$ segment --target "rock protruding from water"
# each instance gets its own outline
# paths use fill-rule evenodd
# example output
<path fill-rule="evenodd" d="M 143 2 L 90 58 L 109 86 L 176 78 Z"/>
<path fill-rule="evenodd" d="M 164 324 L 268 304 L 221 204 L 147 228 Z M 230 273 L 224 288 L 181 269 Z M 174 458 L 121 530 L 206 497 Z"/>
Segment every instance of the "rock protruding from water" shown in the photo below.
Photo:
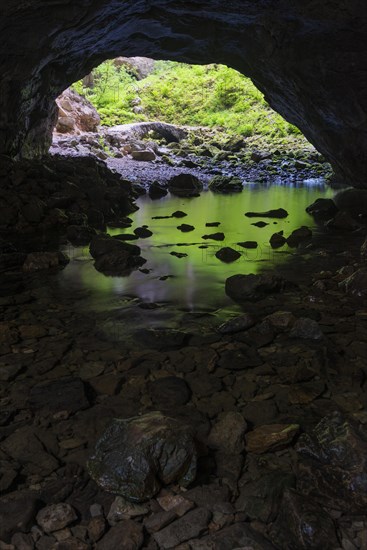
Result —
<path fill-rule="evenodd" d="M 170 192 L 174 195 L 182 197 L 197 196 L 203 188 L 202 182 L 195 176 L 191 174 L 187 173 L 183 173 L 178 175 L 171 178 L 168 183 L 168 188 Z"/>
<path fill-rule="evenodd" d="M 336 205 L 332 199 L 318 198 L 315 202 L 310 205 L 306 208 L 306 212 L 315 217 L 316 218 L 325 219 L 329 219 L 336 215 L 338 209 Z"/>
<path fill-rule="evenodd" d="M 275 218 L 282 219 L 288 217 L 288 213 L 285 209 L 281 208 L 277 208 L 279 209 L 273 209 L 263 212 L 249 212 L 245 213 L 245 216 L 251 218 L 255 217 L 260 218 L 258 217 L 264 218 L 262 217 L 269 218 Z"/>
<path fill-rule="evenodd" d="M 225 287 L 226 294 L 236 302 L 253 301 L 259 300 L 269 294 L 280 292 L 286 287 L 286 281 L 282 278 L 271 273 L 265 273 L 260 275 L 250 274 L 246 275 L 242 274 L 233 275 L 226 280 Z"/>
<path fill-rule="evenodd" d="M 95 268 L 102 273 L 114 275 L 124 275 L 141 266 L 147 261 L 140 256 L 140 247 L 113 238 L 108 235 L 98 235 L 92 239 L 90 246 L 90 253 L 95 260 Z"/>
<path fill-rule="evenodd" d="M 224 247 L 215 253 L 215 256 L 221 261 L 225 263 L 231 263 L 235 261 L 241 257 L 241 254 L 237 251 L 230 247 Z"/>
<path fill-rule="evenodd" d="M 214 192 L 221 193 L 226 193 L 241 192 L 243 189 L 243 184 L 240 178 L 220 175 L 218 175 L 210 180 L 209 185 L 209 189 Z"/>
<path fill-rule="evenodd" d="M 302 435 L 298 441 L 296 449 L 301 457 L 300 471 L 301 475 L 299 486 L 303 493 L 311 495 L 324 504 L 333 503 L 333 507 L 348 513 L 353 512 L 365 513 L 367 505 L 367 430 L 366 426 L 353 421 L 340 413 L 335 413 L 322 419 L 310 433 Z"/>
<path fill-rule="evenodd" d="M 89 460 L 87 465 L 89 473 L 102 489 L 122 496 L 134 502 L 142 502 L 149 499 L 159 492 L 161 486 L 176 482 L 184 486 L 188 485 L 195 479 L 197 458 L 196 449 L 192 429 L 176 420 L 165 416 L 159 412 L 153 412 L 142 416 L 125 419 L 115 419 L 96 444 L 95 453 Z"/>

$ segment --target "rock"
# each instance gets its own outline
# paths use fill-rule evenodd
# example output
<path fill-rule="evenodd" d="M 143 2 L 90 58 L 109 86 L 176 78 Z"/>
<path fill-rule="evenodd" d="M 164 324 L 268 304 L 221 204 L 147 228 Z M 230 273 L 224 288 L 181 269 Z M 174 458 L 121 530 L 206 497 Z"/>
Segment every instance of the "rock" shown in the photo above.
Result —
<path fill-rule="evenodd" d="M 270 224 L 269 223 L 261 221 L 253 223 L 251 225 L 261 228 L 263 228 Z"/>
<path fill-rule="evenodd" d="M 168 192 L 167 188 L 155 180 L 150 186 L 149 189 L 149 196 L 153 199 L 159 199 L 168 194 Z"/>
<path fill-rule="evenodd" d="M 220 224 L 221 226 L 221 222 L 208 222 L 204 225 L 207 227 L 219 227 Z"/>
<path fill-rule="evenodd" d="M 220 354 L 220 358 L 217 364 L 221 367 L 229 370 L 234 371 L 244 370 L 249 368 L 258 366 L 262 364 L 262 360 L 255 349 L 243 345 L 240 349 L 233 349 L 225 350 Z"/>
<path fill-rule="evenodd" d="M 184 515 L 188 511 L 192 509 L 195 506 L 193 502 L 187 499 L 181 495 L 171 494 L 167 494 L 157 498 L 157 501 L 163 510 L 167 512 L 173 512 L 176 517 L 180 517 Z"/>
<path fill-rule="evenodd" d="M 92 227 L 86 226 L 80 226 L 72 225 L 67 227 L 67 238 L 73 245 L 78 246 L 88 245 L 96 234 L 96 231 Z"/>
<path fill-rule="evenodd" d="M 175 548 L 180 544 L 188 540 L 200 535 L 206 531 L 212 514 L 207 510 L 203 508 L 199 508 L 188 513 L 183 517 L 175 521 L 157 533 L 156 532 L 153 536 L 160 549 L 166 549 Z"/>
<path fill-rule="evenodd" d="M 294 323 L 296 319 L 292 313 L 287 311 L 277 311 L 265 317 L 265 321 L 269 322 L 276 330 L 283 331 L 288 330 Z"/>
<path fill-rule="evenodd" d="M 148 149 L 146 150 L 136 150 L 131 152 L 131 155 L 134 160 L 141 161 L 152 161 L 156 159 L 156 156 L 153 150 Z"/>
<path fill-rule="evenodd" d="M 275 550 L 275 547 L 261 534 L 250 527 L 249 523 L 238 522 L 215 533 L 213 533 L 208 536 L 193 540 L 190 541 L 190 549 L 195 550 Z"/>
<path fill-rule="evenodd" d="M 102 514 L 98 516 L 95 516 L 89 521 L 88 526 L 88 535 L 90 539 L 94 542 L 96 542 L 101 539 L 101 537 L 105 534 L 106 528 L 106 522 Z"/>
<path fill-rule="evenodd" d="M 345 231 L 353 231 L 358 229 L 359 225 L 356 220 L 352 217 L 346 212 L 342 212 L 340 211 L 324 225 L 328 228 L 336 230 Z"/>
<path fill-rule="evenodd" d="M 248 482 L 241 488 L 240 495 L 236 502 L 236 510 L 247 514 L 252 520 L 259 520 L 265 523 L 271 522 L 275 520 L 278 514 L 283 494 L 285 489 L 294 488 L 296 483 L 296 477 L 292 474 L 277 470 L 276 471 L 268 473 L 253 481 Z"/>
<path fill-rule="evenodd" d="M 36 252 L 28 254 L 22 267 L 23 271 L 30 273 L 33 272 L 55 268 L 62 268 L 66 266 L 69 261 L 66 255 L 61 252 Z"/>
<path fill-rule="evenodd" d="M 215 253 L 215 256 L 220 260 L 225 263 L 231 263 L 235 261 L 241 257 L 241 254 L 232 248 L 230 247 L 224 247 Z"/>
<path fill-rule="evenodd" d="M 367 215 L 367 193 L 366 189 L 357 189 L 350 187 L 351 188 L 344 189 L 335 194 L 334 199 L 336 206 L 339 210 L 347 213 L 354 218 Z"/>
<path fill-rule="evenodd" d="M 334 507 L 347 513 L 362 513 L 366 509 L 367 499 L 366 485 L 367 475 L 367 430 L 365 424 L 358 424 L 340 413 L 334 413 L 323 418 L 315 428 L 308 433 L 301 436 L 296 446 L 297 451 L 301 459 L 299 489 L 302 493 L 309 495 L 328 506 L 332 503 Z"/>
<path fill-rule="evenodd" d="M 237 454 L 242 452 L 245 446 L 244 441 L 244 437 L 247 427 L 247 423 L 241 414 L 236 412 L 228 412 L 223 414 L 218 422 L 214 426 L 209 434 L 207 444 L 208 442 L 209 447 L 225 451 L 229 454 Z"/>
<path fill-rule="evenodd" d="M 113 60 L 114 66 L 119 67 L 124 66 L 136 76 L 138 80 L 142 80 L 148 76 L 153 72 L 155 64 L 155 60 L 149 58 L 138 56 L 132 57 L 118 57 Z"/>
<path fill-rule="evenodd" d="M 281 208 L 277 209 L 270 210 L 263 212 L 249 212 L 245 213 L 246 218 L 247 217 L 260 217 L 275 218 L 282 219 L 288 217 L 288 213 L 285 209 Z"/>
<path fill-rule="evenodd" d="M 130 273 L 131 271 L 140 267 L 147 261 L 140 256 L 140 248 L 136 246 L 105 235 L 98 235 L 92 239 L 90 246 L 90 253 L 95 259 L 95 268 L 103 273 L 114 275 L 125 275 Z"/>
<path fill-rule="evenodd" d="M 165 409 L 173 409 L 178 406 L 184 405 L 191 399 L 191 391 L 184 379 L 172 376 L 167 376 L 169 377 L 160 378 L 150 383 L 148 387 L 148 391 L 154 406 Z"/>
<path fill-rule="evenodd" d="M 367 257 L 367 238 L 366 238 L 361 246 L 360 250 L 360 254 L 362 258 L 366 259 Z"/>
<path fill-rule="evenodd" d="M 290 489 L 285 492 L 280 509 L 280 513 L 276 521 L 271 530 L 271 538 L 277 548 L 281 548 L 285 550 L 301 549 L 314 550 L 333 550 L 339 547 L 334 524 L 332 518 L 316 503 Z"/>
<path fill-rule="evenodd" d="M 196 474 L 196 451 L 191 428 L 173 419 L 164 416 L 158 412 L 153 412 L 142 416 L 129 419 L 115 419 L 97 443 L 94 455 L 89 459 L 87 467 L 90 474 L 103 490 L 117 494 L 134 502 L 141 502 L 150 498 L 156 494 L 162 485 L 177 482 L 185 486 L 192 482 Z"/>
<path fill-rule="evenodd" d="M 76 512 L 70 504 L 64 503 L 60 503 L 47 506 L 39 511 L 37 515 L 37 521 L 38 525 L 42 528 L 45 533 L 51 533 L 62 529 L 74 522 L 77 518 Z"/>
<path fill-rule="evenodd" d="M 170 255 L 174 256 L 181 259 L 182 258 L 184 258 L 188 256 L 188 254 L 184 253 L 180 253 L 175 251 L 172 251 L 171 253 L 170 251 Z"/>
<path fill-rule="evenodd" d="M 246 437 L 246 448 L 247 452 L 253 452 L 257 454 L 260 454 L 281 449 L 289 445 L 292 441 L 299 430 L 299 424 L 271 424 L 257 427 L 253 431 L 248 433 Z"/>
<path fill-rule="evenodd" d="M 235 317 L 224 323 L 218 327 L 218 331 L 222 334 L 232 334 L 244 331 L 250 328 L 256 324 L 255 318 L 249 313 L 245 313 L 245 314 Z"/>
<path fill-rule="evenodd" d="M 213 178 L 209 181 L 209 189 L 214 192 L 223 193 L 240 192 L 243 188 L 243 184 L 240 178 L 234 177 L 218 175 Z"/>
<path fill-rule="evenodd" d="M 122 242 L 107 235 L 96 235 L 92 240 L 90 246 L 90 253 L 94 259 L 107 254 L 117 251 L 125 251 L 130 256 L 138 256 L 141 252 L 140 248 L 136 245 L 131 244 Z"/>
<path fill-rule="evenodd" d="M 140 238 L 148 238 L 152 236 L 153 234 L 154 233 L 147 228 L 145 227 L 139 227 L 134 230 L 134 234 Z"/>
<path fill-rule="evenodd" d="M 288 246 L 292 247 L 296 247 L 303 241 L 308 239 L 312 237 L 312 232 L 308 227 L 304 226 L 301 227 L 293 231 L 290 236 L 286 239 Z"/>
<path fill-rule="evenodd" d="M 193 231 L 195 228 L 194 226 L 187 224 L 182 224 L 176 228 L 185 233 Z"/>
<path fill-rule="evenodd" d="M 323 338 L 323 333 L 319 325 L 315 320 L 307 318 L 298 318 L 294 323 L 292 328 L 290 332 L 290 336 L 294 338 L 300 338 L 316 340 Z"/>
<path fill-rule="evenodd" d="M 269 242 L 272 248 L 275 249 L 282 247 L 287 241 L 283 234 L 285 232 L 281 231 L 273 234 L 270 239 Z"/>
<path fill-rule="evenodd" d="M 192 196 L 198 195 L 203 188 L 203 184 L 195 175 L 182 173 L 178 175 L 171 178 L 168 183 L 168 188 L 170 192 L 174 195 L 181 196 Z"/>
<path fill-rule="evenodd" d="M 258 243 L 255 241 L 245 241 L 243 242 L 239 242 L 236 244 L 244 248 L 251 249 L 255 249 L 258 247 Z"/>
<path fill-rule="evenodd" d="M 109 525 L 113 526 L 119 522 L 124 519 L 128 519 L 145 515 L 149 512 L 149 508 L 146 506 L 132 503 L 120 496 L 117 496 L 111 505 L 107 518 Z"/>
<path fill-rule="evenodd" d="M 318 198 L 316 201 L 306 208 L 306 212 L 310 214 L 316 218 L 325 219 L 329 219 L 335 216 L 338 211 L 338 209 L 336 205 L 332 199 Z"/>
<path fill-rule="evenodd" d="M 346 293 L 352 296 L 359 297 L 365 297 L 367 294 L 367 269 L 361 268 L 356 271 L 339 284 L 340 287 L 345 289 Z"/>
<path fill-rule="evenodd" d="M 143 530 L 142 526 L 131 520 L 122 520 L 110 529 L 97 544 L 97 550 L 138 550 L 142 547 L 144 540 Z"/>
<path fill-rule="evenodd" d="M 222 241 L 226 238 L 225 237 L 224 233 L 219 232 L 217 233 L 205 235 L 202 236 L 202 239 L 207 240 L 209 239 L 218 241 Z"/>
<path fill-rule="evenodd" d="M 178 517 L 174 511 L 162 511 L 157 513 L 153 513 L 149 518 L 144 521 L 144 526 L 147 531 L 151 534 L 159 531 L 174 521 Z"/>
<path fill-rule="evenodd" d="M 176 211 L 171 214 L 171 217 L 176 218 L 182 218 L 187 216 L 187 214 L 185 212 L 181 211 Z"/>
<path fill-rule="evenodd" d="M 34 385 L 29 394 L 28 404 L 30 408 L 36 411 L 43 410 L 47 410 L 50 412 L 68 411 L 70 413 L 74 413 L 78 411 L 89 407 L 89 402 L 87 398 L 84 384 L 80 378 L 65 378 L 64 379 L 47 381 Z"/>
<path fill-rule="evenodd" d="M 0 444 L 0 449 L 19 463 L 22 464 L 24 471 L 30 471 L 36 474 L 46 476 L 58 469 L 59 463 L 57 459 L 45 449 L 45 447 L 39 437 L 40 434 L 29 426 L 23 426 L 14 431 L 5 439 Z"/>
<path fill-rule="evenodd" d="M 253 274 L 245 275 L 240 274 L 229 277 L 225 283 L 225 291 L 227 295 L 235 301 L 241 302 L 246 301 L 255 301 L 260 299 L 269 294 L 281 292 L 285 288 L 286 282 L 285 280 L 271 273 L 266 273 L 258 275 Z"/>
<path fill-rule="evenodd" d="M 26 534 L 19 532 L 13 535 L 11 540 L 11 544 L 14 545 L 15 549 L 18 550 L 33 550 L 34 548 L 34 542 L 33 538 L 30 534 Z"/>
<path fill-rule="evenodd" d="M 313 401 L 322 394 L 325 389 L 325 385 L 324 382 L 316 380 L 300 384 L 296 384 L 291 387 L 289 393 L 289 402 L 292 404 L 307 404 Z"/>
<path fill-rule="evenodd" d="M 40 502 L 34 493 L 18 491 L 1 497 L 0 500 L 0 540 L 7 542 L 10 542 L 12 535 L 20 531 L 26 532 L 29 531 L 35 519 Z"/>
<path fill-rule="evenodd" d="M 62 133 L 93 132 L 98 131 L 100 120 L 99 114 L 92 104 L 84 97 L 80 96 L 75 90 L 68 88 L 55 100 L 59 110 L 58 115 L 58 120 L 56 126 L 56 131 Z"/>

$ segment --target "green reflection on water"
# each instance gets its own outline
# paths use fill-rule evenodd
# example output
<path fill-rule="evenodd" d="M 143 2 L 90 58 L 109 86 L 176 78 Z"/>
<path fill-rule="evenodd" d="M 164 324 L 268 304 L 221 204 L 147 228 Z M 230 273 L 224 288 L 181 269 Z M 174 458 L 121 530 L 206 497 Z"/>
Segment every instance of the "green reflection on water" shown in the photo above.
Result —
<path fill-rule="evenodd" d="M 179 306 L 191 309 L 206 307 L 220 307 L 230 303 L 224 293 L 225 278 L 237 273 L 256 273 L 285 261 L 293 251 L 286 246 L 274 252 L 269 245 L 269 239 L 274 232 L 283 230 L 286 236 L 303 224 L 315 229 L 314 220 L 304 210 L 318 197 L 331 197 L 333 192 L 324 185 L 296 187 L 276 185 L 266 188 L 259 185 L 248 185 L 241 194 L 223 195 L 204 192 L 197 198 L 186 199 L 169 196 L 153 202 L 149 197 L 141 197 L 137 203 L 140 209 L 132 215 L 133 223 L 132 228 L 111 230 L 110 234 L 129 233 L 136 227 L 147 225 L 154 235 L 149 238 L 135 241 L 142 249 L 142 256 L 148 260 L 144 267 L 151 270 L 148 275 L 137 271 L 128 277 L 107 277 L 95 271 L 92 261 L 81 262 L 73 261 L 62 273 L 70 285 L 86 287 L 99 295 L 99 300 L 109 300 L 126 295 L 136 296 L 147 302 L 174 302 Z M 262 218 L 247 218 L 244 214 L 248 211 L 263 211 L 280 207 L 285 208 L 290 215 L 284 220 L 262 219 L 270 224 L 261 229 L 252 225 Z M 241 252 L 241 258 L 231 264 L 222 263 L 215 256 L 215 252 L 224 246 L 230 246 Z M 181 219 L 173 218 L 153 221 L 152 217 L 170 215 L 177 210 L 183 210 L 188 215 Z M 221 242 L 201 239 L 203 235 L 218 232 L 225 233 L 225 240 Z M 248 250 L 236 245 L 237 241 L 257 241 L 259 246 L 254 250 Z M 195 230 L 184 234 L 176 228 L 182 223 L 193 225 Z M 169 254 L 173 251 L 187 253 L 188 257 L 179 259 Z M 219 228 L 205 227 L 206 222 L 220 222 Z M 160 280 L 161 276 L 172 276 L 164 281 Z M 199 249 L 200 245 L 207 245 L 207 249 Z M 88 249 L 83 252 L 88 256 Z"/>

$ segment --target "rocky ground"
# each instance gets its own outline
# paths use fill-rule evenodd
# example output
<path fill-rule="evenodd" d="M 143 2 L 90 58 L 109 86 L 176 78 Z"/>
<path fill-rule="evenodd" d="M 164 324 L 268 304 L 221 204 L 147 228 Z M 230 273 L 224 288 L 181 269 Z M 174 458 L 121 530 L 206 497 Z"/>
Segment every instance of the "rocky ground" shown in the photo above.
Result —
<path fill-rule="evenodd" d="M 320 241 L 314 236 L 306 256 L 294 257 L 286 270 L 246 277 L 239 275 L 226 280 L 226 293 L 243 308 L 243 313 L 211 328 L 192 330 L 183 317 L 179 330 L 143 328 L 133 341 L 120 333 L 109 337 L 99 329 L 98 320 L 79 308 L 77 295 L 60 293 L 55 274 L 68 260 L 58 249 L 65 242 L 89 244 L 98 269 L 123 271 L 141 267 L 140 248 L 104 235 L 105 223 L 128 225 L 138 187 L 107 170 L 105 163 L 83 158 L 53 158 L 37 163 L 1 160 L 1 265 L 0 381 L 0 549 L 10 549 L 175 549 L 184 550 L 251 548 L 255 549 L 362 549 L 367 547 L 366 488 L 367 423 L 365 390 L 367 342 L 365 212 L 365 192 L 344 192 L 336 205 L 327 200 L 316 203 L 311 210 L 321 223 L 327 222 L 328 234 Z M 195 194 L 201 188 L 195 178 L 184 178 L 184 185 L 171 178 L 156 185 L 166 191 Z"/>

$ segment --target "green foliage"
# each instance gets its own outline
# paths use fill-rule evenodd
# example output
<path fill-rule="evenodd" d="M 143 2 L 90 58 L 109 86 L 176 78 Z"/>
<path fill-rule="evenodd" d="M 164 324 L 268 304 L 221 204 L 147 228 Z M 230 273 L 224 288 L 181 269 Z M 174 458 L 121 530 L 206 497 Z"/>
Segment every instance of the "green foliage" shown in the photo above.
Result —
<path fill-rule="evenodd" d="M 268 106 L 261 93 L 250 80 L 236 71 L 225 66 L 215 64 L 206 66 L 191 65 L 162 61 L 156 62 L 154 72 L 143 80 L 137 81 L 134 75 L 124 67 L 116 67 L 113 61 L 107 61 L 93 71 L 94 88 L 85 88 L 81 81 L 73 85 L 75 89 L 90 100 L 100 113 L 103 124 L 108 126 L 140 121 L 155 120 L 182 125 L 216 127 L 246 137 L 259 135 L 280 138 L 300 133 L 298 129 L 288 123 Z M 140 101 L 138 106 L 134 102 L 138 97 Z"/>

